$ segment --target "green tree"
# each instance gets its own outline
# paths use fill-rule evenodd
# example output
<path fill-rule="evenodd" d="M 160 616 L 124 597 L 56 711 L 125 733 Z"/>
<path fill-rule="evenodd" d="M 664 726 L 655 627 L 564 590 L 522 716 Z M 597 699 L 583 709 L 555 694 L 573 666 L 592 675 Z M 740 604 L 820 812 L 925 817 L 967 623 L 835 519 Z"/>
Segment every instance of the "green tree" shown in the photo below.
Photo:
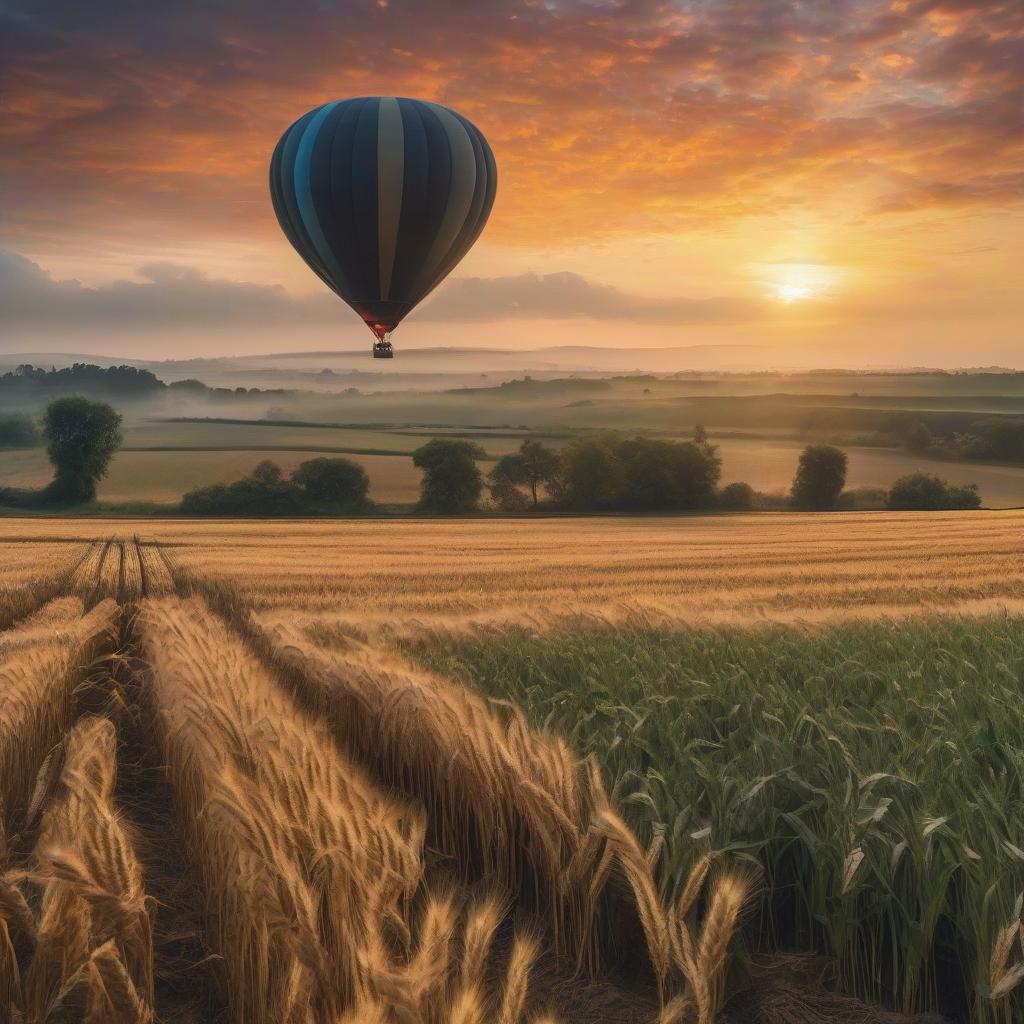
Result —
<path fill-rule="evenodd" d="M 489 475 L 487 484 L 491 498 L 501 511 L 513 513 L 524 512 L 530 508 L 530 500 L 518 485 L 520 478 L 517 455 L 512 454 L 501 457 Z"/>
<path fill-rule="evenodd" d="M 702 424 L 696 424 L 693 433 L 693 442 L 698 445 L 707 445 L 709 441 L 707 430 Z"/>
<path fill-rule="evenodd" d="M 536 440 L 525 440 L 517 452 L 503 456 L 499 459 L 491 473 L 489 486 L 493 497 L 509 511 L 516 510 L 512 507 L 519 504 L 513 492 L 523 485 L 529 489 L 533 508 L 537 508 L 539 500 L 538 488 L 552 482 L 559 471 L 560 463 L 557 453 Z"/>
<path fill-rule="evenodd" d="M 847 455 L 839 449 L 828 445 L 809 445 L 801 453 L 791 492 L 792 502 L 797 508 L 817 511 L 835 509 L 845 484 L 847 468 Z"/>
<path fill-rule="evenodd" d="M 317 458 L 301 463 L 292 474 L 291 480 L 303 489 L 310 500 L 315 503 L 341 506 L 353 508 L 363 505 L 366 501 L 369 488 L 369 479 L 364 468 L 352 460 L 341 458 Z"/>
<path fill-rule="evenodd" d="M 923 473 L 905 475 L 894 482 L 887 497 L 886 507 L 893 510 L 937 510 L 972 509 L 980 507 L 981 501 L 976 483 L 959 486 L 950 484 L 935 475 Z"/>
<path fill-rule="evenodd" d="M 714 490 L 720 475 L 720 462 L 712 446 L 685 442 L 668 442 L 642 438 L 623 438 L 615 433 L 573 441 L 562 450 L 562 469 L 554 488 L 557 499 L 567 508 L 580 511 L 621 510 L 638 511 L 690 510 L 708 507 L 714 503 Z"/>
<path fill-rule="evenodd" d="M 121 416 L 107 404 L 76 396 L 56 399 L 47 406 L 43 423 L 43 435 L 47 445 L 47 453 L 55 471 L 54 479 L 47 489 L 47 496 L 58 501 L 89 501 L 95 498 L 97 482 L 105 475 L 112 457 L 122 443 Z"/>
<path fill-rule="evenodd" d="M 481 447 L 469 441 L 435 438 L 413 452 L 413 464 L 424 471 L 418 508 L 424 511 L 452 514 L 472 511 L 476 509 L 483 486 L 482 476 L 475 461 L 487 455 Z"/>
<path fill-rule="evenodd" d="M 715 487 L 720 476 L 720 462 L 710 446 L 686 442 L 670 442 L 637 438 L 621 441 L 616 452 L 621 468 L 618 507 L 635 511 L 659 511 L 692 510 L 708 507 L 713 504 Z"/>
<path fill-rule="evenodd" d="M 555 496 L 558 503 L 569 509 L 577 511 L 597 511 L 614 509 L 621 490 L 620 480 L 621 470 L 616 454 L 616 449 L 620 439 L 615 433 L 571 441 L 562 449 L 561 470 L 555 488 Z"/>

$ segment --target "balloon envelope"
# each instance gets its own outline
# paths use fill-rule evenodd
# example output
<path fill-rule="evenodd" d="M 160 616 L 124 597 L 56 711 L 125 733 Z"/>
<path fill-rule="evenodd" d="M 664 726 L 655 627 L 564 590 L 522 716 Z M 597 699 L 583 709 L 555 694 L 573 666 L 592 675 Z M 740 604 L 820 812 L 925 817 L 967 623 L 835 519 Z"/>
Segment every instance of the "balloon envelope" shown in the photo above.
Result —
<path fill-rule="evenodd" d="M 461 261 L 484 227 L 496 194 L 496 164 L 485 137 L 463 115 L 437 104 L 407 98 L 365 97 L 327 103 L 308 112 L 288 128 L 275 148 L 270 167 L 270 191 L 277 218 L 289 241 L 315 273 L 362 317 L 379 339 L 389 332 Z"/>

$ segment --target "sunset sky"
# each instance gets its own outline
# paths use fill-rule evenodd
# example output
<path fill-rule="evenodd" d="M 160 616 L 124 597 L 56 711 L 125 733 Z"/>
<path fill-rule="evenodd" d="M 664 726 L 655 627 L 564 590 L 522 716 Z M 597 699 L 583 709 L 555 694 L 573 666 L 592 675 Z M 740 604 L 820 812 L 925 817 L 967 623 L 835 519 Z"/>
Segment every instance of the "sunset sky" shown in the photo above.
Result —
<path fill-rule="evenodd" d="M 77 351 L 145 358 L 367 346 L 371 337 L 353 313 L 317 281 L 282 236 L 268 199 L 267 164 L 280 134 L 297 116 L 328 99 L 381 94 L 433 99 L 465 113 L 490 140 L 500 172 L 494 214 L 473 252 L 394 336 L 398 349 L 429 345 L 765 345 L 803 365 L 1024 365 L 1024 5 L 1018 0 L 809 0 L 460 2 L 241 0 L 218 3 L 0 1 L 0 352 Z"/>

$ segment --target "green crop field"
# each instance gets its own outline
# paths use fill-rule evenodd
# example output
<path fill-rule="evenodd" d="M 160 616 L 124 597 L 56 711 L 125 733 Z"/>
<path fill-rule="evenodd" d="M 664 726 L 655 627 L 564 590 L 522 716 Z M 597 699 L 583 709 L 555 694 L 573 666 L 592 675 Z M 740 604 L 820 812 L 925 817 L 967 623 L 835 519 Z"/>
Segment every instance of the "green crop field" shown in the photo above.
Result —
<path fill-rule="evenodd" d="M 988 952 L 1012 920 L 1014 903 L 1024 884 L 1024 793 L 1022 789 L 1024 710 L 1019 691 L 1024 674 L 1024 624 L 1003 616 L 986 619 L 927 618 L 908 623 L 864 623 L 822 631 L 781 629 L 668 631 L 595 629 L 547 634 L 516 632 L 467 640 L 435 638 L 406 646 L 421 664 L 522 708 L 533 725 L 563 733 L 582 754 L 594 754 L 644 842 L 665 830 L 660 885 L 675 893 L 705 848 L 757 861 L 766 879 L 758 939 L 767 948 L 819 948 L 833 956 L 849 989 L 910 1012 L 938 1005 L 951 1015 L 1010 1020 L 1021 1007 L 997 1009 L 982 997 L 994 987 Z"/>

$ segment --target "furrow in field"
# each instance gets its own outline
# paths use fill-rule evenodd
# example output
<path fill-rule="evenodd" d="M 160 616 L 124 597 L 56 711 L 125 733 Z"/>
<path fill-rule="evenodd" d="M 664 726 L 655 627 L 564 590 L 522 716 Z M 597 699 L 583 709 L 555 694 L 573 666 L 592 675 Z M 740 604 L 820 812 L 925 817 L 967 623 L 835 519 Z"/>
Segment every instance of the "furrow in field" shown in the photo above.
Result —
<path fill-rule="evenodd" d="M 174 590 L 173 581 L 166 561 L 158 544 L 154 542 L 143 542 L 136 539 L 136 550 L 140 563 L 141 576 L 144 582 L 143 591 L 143 596 L 157 596 L 169 594 Z"/>

